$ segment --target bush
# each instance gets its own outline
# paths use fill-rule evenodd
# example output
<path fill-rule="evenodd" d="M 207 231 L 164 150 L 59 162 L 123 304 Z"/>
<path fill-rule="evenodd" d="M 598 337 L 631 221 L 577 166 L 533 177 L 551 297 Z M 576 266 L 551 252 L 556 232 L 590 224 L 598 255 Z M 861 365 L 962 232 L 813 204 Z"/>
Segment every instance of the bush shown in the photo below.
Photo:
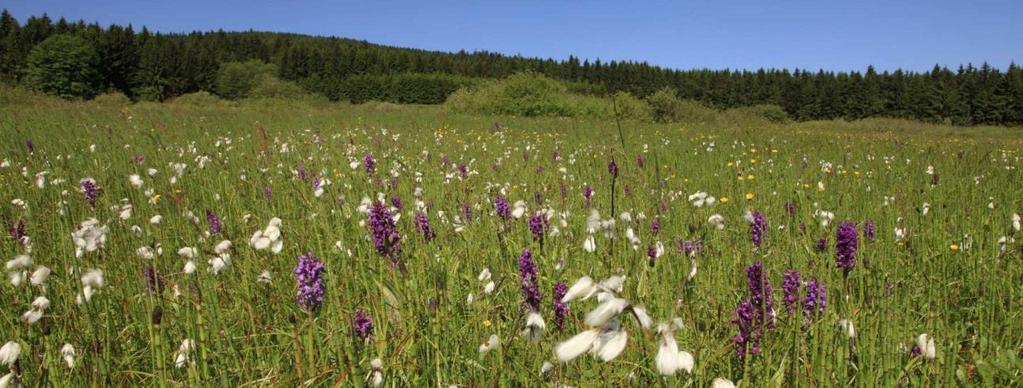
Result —
<path fill-rule="evenodd" d="M 80 37 L 64 34 L 60 34 L 51 36 L 32 48 L 26 60 L 27 66 L 26 85 L 33 89 L 66 98 L 91 98 L 97 93 L 100 77 L 97 68 L 99 58 L 95 50 L 90 43 Z"/>
<path fill-rule="evenodd" d="M 789 117 L 782 107 L 776 105 L 766 104 L 761 105 L 757 105 L 746 107 L 736 108 L 732 110 L 746 113 L 768 121 L 772 123 L 783 124 L 790 121 Z"/>
<path fill-rule="evenodd" d="M 357 75 L 347 77 L 331 88 L 335 90 L 327 90 L 324 94 L 333 99 L 346 99 L 354 103 L 361 103 L 369 101 L 381 101 L 405 104 L 439 104 L 445 102 L 450 95 L 460 88 L 474 84 L 475 80 L 471 78 L 442 74 L 401 73 L 403 74 Z"/>
<path fill-rule="evenodd" d="M 227 105 L 225 101 L 215 95 L 205 91 L 196 92 L 185 94 L 172 99 L 168 102 L 172 104 L 195 106 L 204 107 L 223 105 Z"/>
<path fill-rule="evenodd" d="M 258 60 L 251 60 L 243 62 L 229 62 L 222 64 L 218 72 L 215 84 L 215 90 L 218 95 L 224 98 L 233 99 L 248 97 L 252 89 L 262 77 L 273 76 L 276 72 L 276 66 L 272 64 L 268 64 Z"/>
<path fill-rule="evenodd" d="M 679 98 L 675 89 L 666 87 L 659 90 L 646 98 L 646 102 L 650 107 L 653 120 L 660 123 L 700 123 L 711 122 L 717 119 L 720 114 L 717 110 L 713 109 L 693 100 L 684 100 Z"/>
<path fill-rule="evenodd" d="M 264 74 L 259 76 L 255 83 L 248 94 L 249 98 L 278 98 L 304 100 L 313 99 L 315 98 L 303 88 L 294 82 L 283 80 L 271 75 Z"/>
<path fill-rule="evenodd" d="M 487 115 L 492 114 L 534 117 L 538 116 L 557 117 L 588 117 L 614 119 L 614 107 L 610 98 L 572 93 L 571 90 L 581 90 L 586 89 L 576 85 L 570 88 L 568 84 L 534 73 L 518 73 L 505 79 L 482 82 L 474 86 L 461 89 L 448 98 L 447 105 L 451 110 L 458 112 Z M 649 108 L 640 100 L 625 92 L 619 92 L 616 96 L 615 102 L 618 106 L 619 117 L 627 119 L 649 120 Z M 587 89 L 593 91 L 597 89 Z"/>
<path fill-rule="evenodd" d="M 121 92 L 112 92 L 108 93 L 105 93 L 95 97 L 92 101 L 94 104 L 106 106 L 122 106 L 131 104 L 132 100 Z"/>

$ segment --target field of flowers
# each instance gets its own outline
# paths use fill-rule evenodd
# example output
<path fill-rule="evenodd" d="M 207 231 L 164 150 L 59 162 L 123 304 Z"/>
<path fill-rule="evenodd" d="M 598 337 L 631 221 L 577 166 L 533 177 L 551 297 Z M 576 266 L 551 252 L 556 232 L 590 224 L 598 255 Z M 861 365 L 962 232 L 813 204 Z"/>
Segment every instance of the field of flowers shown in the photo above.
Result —
<path fill-rule="evenodd" d="M 334 107 L 326 109 L 271 105 L 203 107 L 147 104 L 114 107 L 75 103 L 0 106 L 0 214 L 5 232 L 0 242 L 5 274 L 0 289 L 0 386 L 237 386 L 241 385 L 318 386 L 861 386 L 1010 385 L 1023 383 L 1023 265 L 1021 140 L 978 132 L 929 134 L 830 128 L 827 123 L 790 124 L 763 128 L 675 126 L 571 120 L 469 117 L 425 107 Z"/>

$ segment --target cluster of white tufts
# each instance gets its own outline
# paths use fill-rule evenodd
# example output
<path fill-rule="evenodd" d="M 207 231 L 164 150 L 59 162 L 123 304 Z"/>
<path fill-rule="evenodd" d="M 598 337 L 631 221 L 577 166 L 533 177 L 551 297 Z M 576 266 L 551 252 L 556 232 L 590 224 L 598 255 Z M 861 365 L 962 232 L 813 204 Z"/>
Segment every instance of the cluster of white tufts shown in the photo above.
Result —
<path fill-rule="evenodd" d="M 109 231 L 109 227 L 105 224 L 101 225 L 95 218 L 89 218 L 78 225 L 76 229 L 71 235 L 76 248 L 75 251 L 76 257 L 81 257 L 86 253 L 91 253 L 103 247 L 107 240 L 107 235 Z"/>
<path fill-rule="evenodd" d="M 103 271 L 96 269 L 89 269 L 80 278 L 83 287 L 81 292 L 76 297 L 76 303 L 80 305 L 89 301 L 96 291 L 100 290 L 104 285 Z"/>
<path fill-rule="evenodd" d="M 282 222 L 280 218 L 274 217 L 269 222 L 266 228 L 255 232 L 250 239 L 250 246 L 257 250 L 264 250 L 269 248 L 273 254 L 279 254 L 283 247 L 283 242 L 280 227 Z"/>
<path fill-rule="evenodd" d="M 688 196 L 689 202 L 695 207 L 700 208 L 706 206 L 713 206 L 716 202 L 716 198 L 707 194 L 707 192 L 700 191 Z"/>
<path fill-rule="evenodd" d="M 628 333 L 622 325 L 621 318 L 622 313 L 630 312 L 641 328 L 649 328 L 653 322 L 642 307 L 633 306 L 625 299 L 618 297 L 625 282 L 625 276 L 613 276 L 596 283 L 589 277 L 581 277 L 569 289 L 561 301 L 567 303 L 577 299 L 586 300 L 595 295 L 599 302 L 598 306 L 587 314 L 584 321 L 589 328 L 554 347 L 555 356 L 562 362 L 568 362 L 587 352 L 606 362 L 614 359 L 624 351 L 628 340 Z"/>

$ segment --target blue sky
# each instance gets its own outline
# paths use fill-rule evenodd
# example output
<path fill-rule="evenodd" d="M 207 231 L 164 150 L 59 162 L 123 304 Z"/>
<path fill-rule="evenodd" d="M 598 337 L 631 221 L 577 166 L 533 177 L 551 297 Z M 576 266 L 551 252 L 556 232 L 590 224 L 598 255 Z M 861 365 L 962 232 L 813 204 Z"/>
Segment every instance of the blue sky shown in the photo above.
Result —
<path fill-rule="evenodd" d="M 862 70 L 868 65 L 883 69 L 929 70 L 936 63 L 954 68 L 961 64 L 986 62 L 1003 70 L 1011 62 L 1023 63 L 1023 0 L 791 1 L 539 1 L 371 1 L 359 2 L 316 0 L 244 1 L 46 0 L 5 0 L 0 6 L 7 9 L 20 21 L 41 14 L 90 22 L 144 25 L 155 31 L 182 32 L 217 29 L 278 31 L 354 38 L 382 44 L 446 51 L 477 50 L 563 59 L 570 54 L 589 59 L 630 59 L 672 68 L 751 69 L 764 68 Z"/>

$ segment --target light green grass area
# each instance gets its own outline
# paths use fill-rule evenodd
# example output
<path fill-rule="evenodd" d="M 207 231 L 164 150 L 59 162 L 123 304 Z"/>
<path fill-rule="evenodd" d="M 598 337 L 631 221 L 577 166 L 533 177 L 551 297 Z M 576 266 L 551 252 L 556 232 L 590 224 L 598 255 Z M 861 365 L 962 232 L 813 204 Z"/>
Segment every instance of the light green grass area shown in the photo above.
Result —
<path fill-rule="evenodd" d="M 0 245 L 4 262 L 26 253 L 33 259 L 27 274 L 44 265 L 53 271 L 46 285 L 0 283 L 0 342 L 17 341 L 22 352 L 16 366 L 0 366 L 0 376 L 15 370 L 25 386 L 361 386 L 372 375 L 371 360 L 380 358 L 384 386 L 706 386 L 723 377 L 743 386 L 864 386 L 1013 385 L 1023 383 L 1023 233 L 1013 228 L 1012 214 L 1023 214 L 1023 133 L 1019 128 L 953 127 L 884 119 L 844 122 L 774 123 L 725 114 L 687 123 L 663 124 L 625 120 L 620 133 L 613 119 L 489 116 L 454 113 L 447 107 L 371 103 L 356 105 L 270 99 L 227 102 L 198 94 L 163 103 L 134 103 L 113 96 L 73 103 L 3 88 L 0 97 L 0 219 L 24 223 L 32 250 L 3 234 Z M 571 301 L 563 330 L 555 328 L 551 297 L 553 284 L 589 276 L 598 281 L 614 275 L 627 277 L 618 297 L 645 308 L 655 324 L 679 318 L 684 325 L 673 332 L 679 348 L 695 356 L 693 369 L 664 377 L 654 363 L 663 337 L 625 314 L 618 318 L 629 339 L 624 351 L 609 363 L 586 354 L 566 363 L 555 359 L 554 346 L 588 328 L 584 319 L 598 304 L 596 298 Z M 733 311 L 748 295 L 746 268 L 760 260 L 774 293 L 775 328 L 764 328 L 760 355 L 735 358 Z M 402 201 L 398 222 L 405 275 L 376 252 L 359 202 L 379 197 Z M 526 313 L 520 288 L 519 255 L 528 247 L 536 264 L 546 330 L 536 343 L 522 337 Z M 826 311 L 808 321 L 798 305 L 792 314 L 784 306 L 782 275 L 789 269 L 827 284 Z M 297 257 L 309 251 L 325 263 L 323 307 L 309 312 L 295 305 Z M 835 263 L 836 227 L 847 220 L 859 228 L 857 264 L 846 277 Z M 90 217 L 110 227 L 104 247 L 77 257 L 71 232 Z M 282 218 L 283 249 L 277 254 L 251 247 L 249 239 L 274 217 Z M 595 252 L 583 250 L 590 210 L 615 220 L 612 239 L 594 232 Z M 744 214 L 749 210 L 763 212 L 768 224 L 763 245 L 755 250 Z M 500 194 L 526 205 L 523 217 L 503 221 L 495 214 L 494 199 Z M 87 269 L 103 270 L 104 283 L 87 302 L 76 304 Z M 218 241 L 232 240 L 231 263 L 216 276 L 208 270 Z M 357 308 L 371 315 L 375 332 L 367 342 L 353 336 L 352 317 Z M 51 301 L 41 320 L 29 325 L 19 320 L 39 295 Z M 532 237 L 527 220 L 539 211 L 551 215 L 542 243 Z M 909 354 L 923 332 L 935 340 L 935 359 Z M 78 182 L 90 176 L 101 189 L 94 209 L 83 197 Z M 437 237 L 428 241 L 414 226 L 421 205 Z M 682 239 L 702 241 L 702 252 L 690 259 L 675 248 Z M 699 190 L 717 198 L 715 205 L 696 208 L 687 198 Z M 144 268 L 158 270 L 164 290 L 149 293 Z M 185 246 L 197 249 L 194 274 L 183 272 L 188 259 L 176 253 Z M 223 232 L 210 237 L 207 209 L 221 218 Z M 195 340 L 180 369 L 174 364 L 184 340 Z M 76 350 L 71 369 L 60 354 L 65 342 Z M 486 267 L 492 273 L 493 293 L 476 277 Z M 666 251 L 651 264 L 646 251 L 660 242 Z M 361 163 L 368 153 L 376 160 L 376 173 L 369 174 Z M 483 354 L 479 349 L 494 334 L 501 345 Z M 621 170 L 613 186 L 607 165 L 613 158 Z M 865 237 L 865 220 L 876 222 L 876 240 Z M 722 231 L 707 222 L 714 213 L 725 217 Z M 854 339 L 838 326 L 841 319 L 854 323 Z M 151 259 L 140 258 L 141 246 L 163 253 Z M 587 184 L 594 192 L 589 210 L 582 195 Z M 313 176 L 322 180 L 323 195 L 314 195 Z M 128 182 L 134 173 L 144 181 L 138 189 Z M 823 212 L 834 213 L 834 220 L 821 226 Z M 824 253 L 814 247 L 822 237 L 828 241 Z M 264 270 L 272 276 L 269 284 L 257 280 Z M 464 220 L 463 205 L 471 207 L 472 221 Z"/>

